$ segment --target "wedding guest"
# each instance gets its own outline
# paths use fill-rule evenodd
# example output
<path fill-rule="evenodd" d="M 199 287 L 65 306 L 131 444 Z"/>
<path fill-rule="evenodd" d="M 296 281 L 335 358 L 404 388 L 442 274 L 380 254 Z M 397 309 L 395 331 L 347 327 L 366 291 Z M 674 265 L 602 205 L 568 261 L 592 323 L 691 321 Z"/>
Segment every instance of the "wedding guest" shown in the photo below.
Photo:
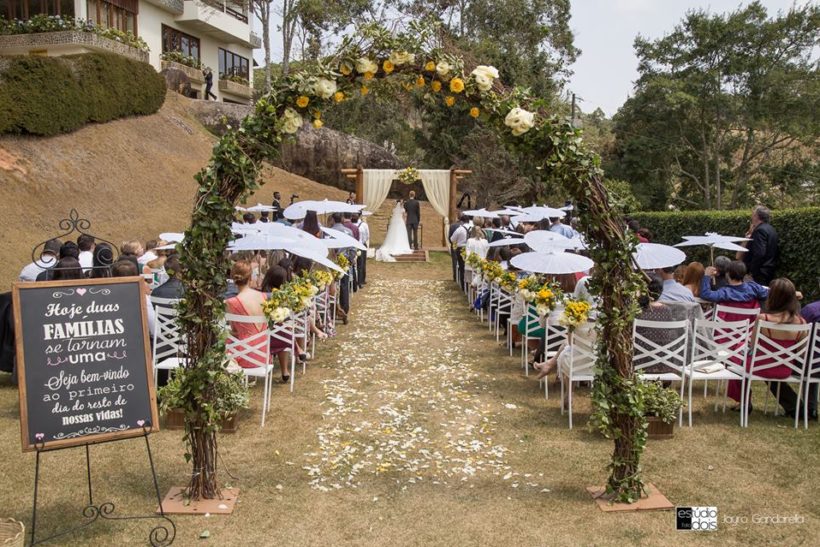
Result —
<path fill-rule="evenodd" d="M 165 272 L 169 279 L 152 290 L 151 296 L 168 299 L 180 299 L 184 297 L 184 286 L 181 279 L 181 267 L 178 255 L 174 254 L 166 258 L 164 266 Z"/>
<path fill-rule="evenodd" d="M 79 251 L 79 260 L 82 267 L 85 272 L 89 272 L 93 265 L 93 253 L 95 246 L 95 238 L 88 234 L 81 234 L 77 239 L 77 243 Z"/>
<path fill-rule="evenodd" d="M 451 243 L 449 249 L 451 260 L 453 281 L 457 281 L 458 269 L 457 253 L 455 249 Z M 453 235 L 458 228 L 462 226 L 462 222 L 461 218 L 457 218 L 448 228 L 447 241 L 450 242 Z"/>
<path fill-rule="evenodd" d="M 464 275 L 465 267 L 464 259 L 461 255 L 461 249 L 466 247 L 468 236 L 466 225 L 469 221 L 469 217 L 466 215 L 462 215 L 459 220 L 459 224 L 453 232 L 450 237 L 451 250 L 454 252 L 457 262 L 457 279 L 460 280 L 463 291 L 465 286 L 465 279 Z"/>
<path fill-rule="evenodd" d="M 550 218 L 550 224 L 549 231 L 557 233 L 567 238 L 573 238 L 578 234 L 569 226 L 563 224 L 560 217 Z"/>
<path fill-rule="evenodd" d="M 45 243 L 44 248 L 40 255 L 40 258 L 22 268 L 19 277 L 19 281 L 36 281 L 39 274 L 54 266 L 57 262 L 62 243 L 59 239 L 51 239 Z"/>
<path fill-rule="evenodd" d="M 89 275 L 90 278 L 104 278 L 111 277 L 111 271 L 110 269 L 114 262 L 113 248 L 106 242 L 101 242 L 95 246 L 93 257 L 93 264 L 92 269 Z"/>
<path fill-rule="evenodd" d="M 165 245 L 167 242 L 154 239 L 146 241 L 142 255 L 139 255 L 137 260 L 140 268 L 145 274 L 145 268 L 148 263 L 153 261 L 163 254 L 161 251 L 155 251 L 158 246 Z"/>
<path fill-rule="evenodd" d="M 755 281 L 765 286 L 773 279 L 779 256 L 779 247 L 778 234 L 770 223 L 771 213 L 769 209 L 763 206 L 758 206 L 753 211 L 750 229 L 744 237 L 751 238 L 751 241 L 740 243 L 748 248 L 747 252 L 738 251 L 736 258 L 743 261 L 746 265 L 749 273 Z"/>
<path fill-rule="evenodd" d="M 348 196 L 346 203 L 351 205 L 356 204 L 356 200 L 357 196 L 355 192 L 351 191 Z"/>
<path fill-rule="evenodd" d="M 299 338 L 288 341 L 278 340 L 275 336 L 271 340 L 271 354 L 277 356 L 279 360 L 281 370 L 286 370 L 286 356 L 287 352 L 292 351 L 295 347 L 299 362 L 304 363 L 309 359 L 309 355 L 304 352 Z M 271 292 L 280 288 L 291 280 L 291 272 L 279 265 L 276 265 L 269 269 L 264 278 L 261 289 L 266 298 Z"/>
<path fill-rule="evenodd" d="M 302 230 L 318 238 L 322 238 L 322 233 L 321 228 L 316 211 L 307 211 L 306 215 L 302 224 Z"/>
<path fill-rule="evenodd" d="M 720 255 L 715 257 L 714 264 L 716 271 L 713 281 L 713 289 L 720 289 L 728 284 L 727 273 L 728 266 L 732 261 L 728 256 Z"/>
<path fill-rule="evenodd" d="M 736 260 L 729 263 L 726 272 L 727 285 L 717 289 L 711 289 L 712 280 L 717 274 L 716 268 L 712 267 L 706 268 L 704 277 L 701 282 L 700 293 L 700 298 L 705 301 L 732 307 L 746 309 L 759 309 L 759 301 L 766 299 L 769 294 L 769 289 L 753 281 L 745 281 L 746 275 L 746 267 L 743 262 Z M 720 312 L 720 319 L 727 321 L 749 320 L 747 315 Z"/>
<path fill-rule="evenodd" d="M 700 294 L 700 287 L 705 271 L 703 264 L 695 261 L 687 265 L 682 282 L 683 286 L 690 290 L 696 299 Z"/>
<path fill-rule="evenodd" d="M 769 283 L 769 291 L 765 307 L 768 312 L 759 314 L 758 320 L 787 325 L 805 325 L 806 321 L 800 314 L 800 306 L 795 288 L 792 282 L 785 278 L 778 278 Z M 779 391 L 778 403 L 782 406 L 786 416 L 794 417 L 796 413 L 802 417 L 796 394 L 786 382 L 768 382 L 770 390 L 777 399 Z M 775 347 L 765 341 L 760 345 L 773 353 L 791 347 L 806 335 L 801 333 L 765 328 L 759 332 L 775 342 Z M 786 364 L 755 371 L 756 376 L 774 379 L 786 379 L 794 373 Z M 741 381 L 733 380 L 729 382 L 727 395 L 739 403 L 741 399 Z M 757 365 L 772 364 L 772 358 L 765 357 L 757 361 Z M 746 364 L 747 371 L 751 368 L 752 360 L 750 356 Z M 748 411 L 752 412 L 752 403 L 748 401 Z"/>
<path fill-rule="evenodd" d="M 250 212 L 247 212 L 242 215 L 243 223 L 246 224 L 251 225 L 256 223 L 256 218 L 254 214 Z"/>
<path fill-rule="evenodd" d="M 260 213 L 260 217 L 259 222 L 263 223 L 267 223 L 271 222 L 268 211 L 263 211 Z"/>
<path fill-rule="evenodd" d="M 79 260 L 73 257 L 66 257 L 59 260 L 51 271 L 52 272 L 51 279 L 55 281 L 66 280 L 78 280 L 83 278 L 83 272 Z"/>
<path fill-rule="evenodd" d="M 467 255 L 476 254 L 481 258 L 486 259 L 489 248 L 489 244 L 487 240 L 486 235 L 483 229 L 477 226 L 476 226 L 471 229 L 470 237 L 466 242 L 465 246 Z"/>
<path fill-rule="evenodd" d="M 126 258 L 118 260 L 111 268 L 111 277 L 133 277 L 138 275 L 137 265 L 133 261 Z M 146 284 L 140 283 L 141 290 L 143 291 L 143 299 L 146 311 L 149 334 L 153 337 L 155 329 L 155 312 L 148 293 L 148 289 Z"/>
<path fill-rule="evenodd" d="M 131 240 L 123 243 L 121 247 L 120 254 L 121 257 L 127 257 L 132 256 L 137 259 L 144 254 L 144 250 L 142 245 L 139 241 L 135 240 Z"/>
<path fill-rule="evenodd" d="M 677 320 L 671 308 L 662 301 L 662 295 L 666 291 L 667 281 L 655 273 L 649 273 L 649 280 L 647 284 L 647 291 L 639 300 L 641 310 L 636 319 L 660 322 L 666 322 Z M 669 344 L 683 333 L 675 329 L 651 329 L 643 327 L 638 327 L 635 332 L 658 346 Z M 675 371 L 666 365 L 656 364 L 643 369 L 642 372 L 652 374 L 658 374 Z M 634 365 L 640 365 L 641 361 L 637 360 Z"/>
<path fill-rule="evenodd" d="M 281 204 L 281 196 L 280 192 L 276 191 L 273 194 L 272 208 L 274 208 L 273 213 L 273 220 L 277 221 L 284 218 L 283 211 L 284 209 Z"/>
<path fill-rule="evenodd" d="M 636 231 L 638 238 L 641 243 L 650 243 L 653 238 L 652 233 L 646 228 L 640 228 L 637 232 Z"/>
<path fill-rule="evenodd" d="M 354 225 L 358 226 L 359 232 L 359 240 L 365 247 L 369 249 L 370 234 L 369 227 L 365 219 L 358 214 L 353 214 L 351 219 Z M 366 283 L 366 274 L 367 250 L 363 250 L 358 257 L 357 271 L 358 273 L 358 281 L 359 287 L 363 287 Z"/>
<path fill-rule="evenodd" d="M 692 292 L 675 279 L 675 267 L 666 267 L 668 268 L 657 269 L 656 272 L 662 279 L 662 292 L 658 300 L 661 302 L 696 302 L 695 298 Z"/>
<path fill-rule="evenodd" d="M 59 252 L 59 259 L 72 258 L 78 260 L 79 254 L 79 247 L 72 241 L 67 241 L 61 245 Z M 54 268 L 53 268 L 40 272 L 37 276 L 36 281 L 46 281 L 53 280 Z"/>
<path fill-rule="evenodd" d="M 803 307 L 801 314 L 804 320 L 808 323 L 815 323 L 815 329 L 820 329 L 820 299 Z M 814 421 L 818 421 L 818 411 L 817 407 L 818 393 L 818 383 L 812 383 L 808 390 L 808 418 Z M 816 353 L 813 354 L 809 353 L 809 358 L 814 359 L 814 363 L 820 362 L 820 356 Z M 807 375 L 813 371 L 817 375 L 817 368 L 807 370 Z M 820 349 L 809 347 L 811 352 L 820 351 Z"/>

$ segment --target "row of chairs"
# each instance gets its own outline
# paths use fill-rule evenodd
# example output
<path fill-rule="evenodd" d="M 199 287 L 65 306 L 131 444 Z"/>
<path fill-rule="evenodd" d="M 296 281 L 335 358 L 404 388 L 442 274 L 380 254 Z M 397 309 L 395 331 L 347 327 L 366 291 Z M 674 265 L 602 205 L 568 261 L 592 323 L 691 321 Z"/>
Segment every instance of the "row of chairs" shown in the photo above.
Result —
<path fill-rule="evenodd" d="M 310 306 L 279 324 L 269 324 L 266 317 L 231 314 L 225 314 L 226 344 L 227 356 L 235 360 L 240 359 L 254 366 L 250 368 L 241 368 L 245 381 L 262 379 L 263 385 L 263 398 L 261 426 L 264 426 L 266 415 L 269 411 L 274 366 L 270 349 L 272 339 L 291 344 L 290 357 L 290 392 L 295 391 L 296 341 L 301 340 L 304 348 L 311 354 L 315 353 L 316 337 L 311 332 L 310 324 L 312 316 L 320 317 L 325 325 L 335 324 L 336 306 L 336 296 L 328 289 L 313 298 Z M 152 344 L 152 360 L 155 386 L 159 369 L 172 371 L 187 364 L 185 339 L 178 322 L 178 300 L 155 297 L 150 298 L 155 310 L 155 328 Z M 263 324 L 268 326 L 253 336 L 244 339 L 234 336 L 228 325 L 232 323 Z M 302 373 L 306 370 L 303 362 Z"/>
<path fill-rule="evenodd" d="M 785 325 L 757 319 L 760 310 L 756 308 L 745 309 L 726 305 L 716 305 L 707 319 L 672 321 L 650 321 L 636 319 L 633 325 L 633 367 L 646 380 L 679 383 L 680 396 L 688 401 L 688 425 L 692 427 L 692 395 L 695 381 L 703 382 L 705 395 L 709 381 L 717 382 L 716 393 L 723 387 L 723 408 L 725 412 L 729 381 L 740 381 L 741 409 L 740 426 L 747 427 L 749 418 L 748 410 L 753 382 L 777 382 L 779 395 L 782 383 L 796 385 L 798 402 L 802 400 L 804 427 L 808 426 L 809 386 L 820 384 L 820 325 Z M 572 428 L 572 383 L 594 381 L 594 366 L 596 359 L 596 344 L 591 339 L 576 336 L 569 347 L 569 355 L 560 371 L 562 403 L 566 392 L 570 428 Z M 500 318 L 510 313 L 515 297 L 495 284 L 490 284 L 488 328 L 495 331 L 499 341 Z M 568 337 L 566 329 L 559 325 L 547 324 L 545 328 L 545 359 L 554 356 Z M 527 353 L 530 327 L 540 320 L 533 306 L 527 306 L 524 321 L 526 327 L 522 333 L 521 357 L 526 376 L 529 371 Z M 799 339 L 786 348 L 769 335 L 773 330 Z M 786 366 L 791 373 L 783 378 L 767 378 L 772 369 Z M 512 330 L 509 323 L 507 344 L 511 356 L 513 349 Z M 650 372 L 658 367 L 666 367 L 666 373 Z M 544 380 L 545 397 L 549 397 L 548 382 Z M 795 412 L 795 428 L 799 422 L 799 413 Z M 763 412 L 768 410 L 768 391 Z M 678 421 L 683 424 L 682 410 Z"/>

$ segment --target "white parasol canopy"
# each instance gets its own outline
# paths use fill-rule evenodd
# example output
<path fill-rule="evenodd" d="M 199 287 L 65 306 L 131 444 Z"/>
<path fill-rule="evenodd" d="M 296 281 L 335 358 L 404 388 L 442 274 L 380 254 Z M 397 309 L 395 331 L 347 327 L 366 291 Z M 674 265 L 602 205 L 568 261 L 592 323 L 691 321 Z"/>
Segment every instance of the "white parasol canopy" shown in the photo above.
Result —
<path fill-rule="evenodd" d="M 534 230 L 526 234 L 524 240 L 527 245 L 534 251 L 539 252 L 549 252 L 555 250 L 574 250 L 586 248 L 586 244 L 579 238 L 568 238 L 558 233 L 545 230 Z"/>
<path fill-rule="evenodd" d="M 498 218 L 498 214 L 494 212 L 489 211 L 485 208 L 481 208 L 483 209 L 471 210 L 463 211 L 462 214 L 473 217 L 488 218 Z"/>
<path fill-rule="evenodd" d="M 567 214 L 563 210 L 545 206 L 530 206 L 522 209 L 522 214 L 532 218 L 536 218 L 536 221 L 545 219 L 546 218 L 562 218 Z"/>
<path fill-rule="evenodd" d="M 183 241 L 184 237 L 184 233 L 171 232 L 167 232 L 159 234 L 159 238 L 166 241 L 170 243 L 175 243 Z"/>
<path fill-rule="evenodd" d="M 553 275 L 575 273 L 589 270 L 594 264 L 592 260 L 586 257 L 576 254 L 559 251 L 551 252 L 531 252 L 519 254 L 511 259 L 512 265 L 522 270 L 534 273 L 553 274 Z"/>
<path fill-rule="evenodd" d="M 361 250 L 366 251 L 367 247 L 356 239 L 341 231 L 325 227 L 321 227 L 322 232 L 331 237 L 322 241 L 329 248 L 348 248 L 352 247 Z"/>
<path fill-rule="evenodd" d="M 241 206 L 236 206 L 236 210 L 248 212 L 266 212 L 264 211 L 271 212 L 277 209 L 271 205 L 264 205 L 258 202 L 257 205 L 245 208 Z"/>
<path fill-rule="evenodd" d="M 326 200 L 320 201 L 304 200 L 306 201 L 297 202 L 286 208 L 283 213 L 286 219 L 292 220 L 304 218 L 308 211 L 314 211 L 318 214 L 339 213 L 358 213 L 366 206 L 362 204 L 349 204 L 345 202 Z"/>
<path fill-rule="evenodd" d="M 708 246 L 713 248 L 717 248 L 725 250 L 746 252 L 748 249 L 736 243 L 750 240 L 750 238 L 729 236 L 726 236 L 715 233 L 707 233 L 703 236 L 683 236 L 684 241 L 675 245 L 675 247 L 696 246 Z"/>
<path fill-rule="evenodd" d="M 684 252 L 671 246 L 652 243 L 641 243 L 636 246 L 636 251 L 632 254 L 638 267 L 644 270 L 648 270 L 671 267 L 682 263 L 687 258 Z"/>
<path fill-rule="evenodd" d="M 503 247 L 516 245 L 520 245 L 524 244 L 524 239 L 520 237 L 512 237 L 508 238 L 501 239 L 489 243 L 488 246 L 492 248 L 499 247 Z"/>

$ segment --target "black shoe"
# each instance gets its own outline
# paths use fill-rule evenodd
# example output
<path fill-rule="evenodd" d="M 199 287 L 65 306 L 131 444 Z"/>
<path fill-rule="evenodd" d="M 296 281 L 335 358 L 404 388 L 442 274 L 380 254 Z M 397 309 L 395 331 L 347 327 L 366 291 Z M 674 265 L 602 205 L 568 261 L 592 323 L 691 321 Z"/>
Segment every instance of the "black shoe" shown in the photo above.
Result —
<path fill-rule="evenodd" d="M 287 384 L 290 380 L 290 375 L 283 375 L 282 378 L 283 384 Z"/>

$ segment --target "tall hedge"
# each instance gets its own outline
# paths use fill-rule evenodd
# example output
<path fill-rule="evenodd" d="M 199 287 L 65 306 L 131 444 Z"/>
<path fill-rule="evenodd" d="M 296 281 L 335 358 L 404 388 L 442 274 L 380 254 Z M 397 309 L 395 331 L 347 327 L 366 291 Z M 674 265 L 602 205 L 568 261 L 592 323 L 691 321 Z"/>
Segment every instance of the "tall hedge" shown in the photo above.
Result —
<path fill-rule="evenodd" d="M 128 116 L 154 113 L 162 106 L 165 96 L 165 81 L 149 64 L 105 52 L 60 57 L 19 56 L 3 58 L 0 62 L 0 133 L 17 133 L 47 136 L 73 131 L 89 122 L 105 122 Z"/>
<path fill-rule="evenodd" d="M 776 275 L 791 279 L 807 298 L 803 302 L 809 302 L 820 297 L 820 206 L 810 208 L 784 209 L 773 210 L 771 223 L 778 233 L 780 246 L 780 257 Z M 654 243 L 678 244 L 684 235 L 702 235 L 708 232 L 716 232 L 721 234 L 743 236 L 750 226 L 751 210 L 734 211 L 637 212 L 631 216 L 652 232 Z M 708 261 L 709 251 L 704 247 L 682 247 L 690 260 Z M 716 250 L 715 255 L 723 254 L 734 258 L 734 252 Z"/>

